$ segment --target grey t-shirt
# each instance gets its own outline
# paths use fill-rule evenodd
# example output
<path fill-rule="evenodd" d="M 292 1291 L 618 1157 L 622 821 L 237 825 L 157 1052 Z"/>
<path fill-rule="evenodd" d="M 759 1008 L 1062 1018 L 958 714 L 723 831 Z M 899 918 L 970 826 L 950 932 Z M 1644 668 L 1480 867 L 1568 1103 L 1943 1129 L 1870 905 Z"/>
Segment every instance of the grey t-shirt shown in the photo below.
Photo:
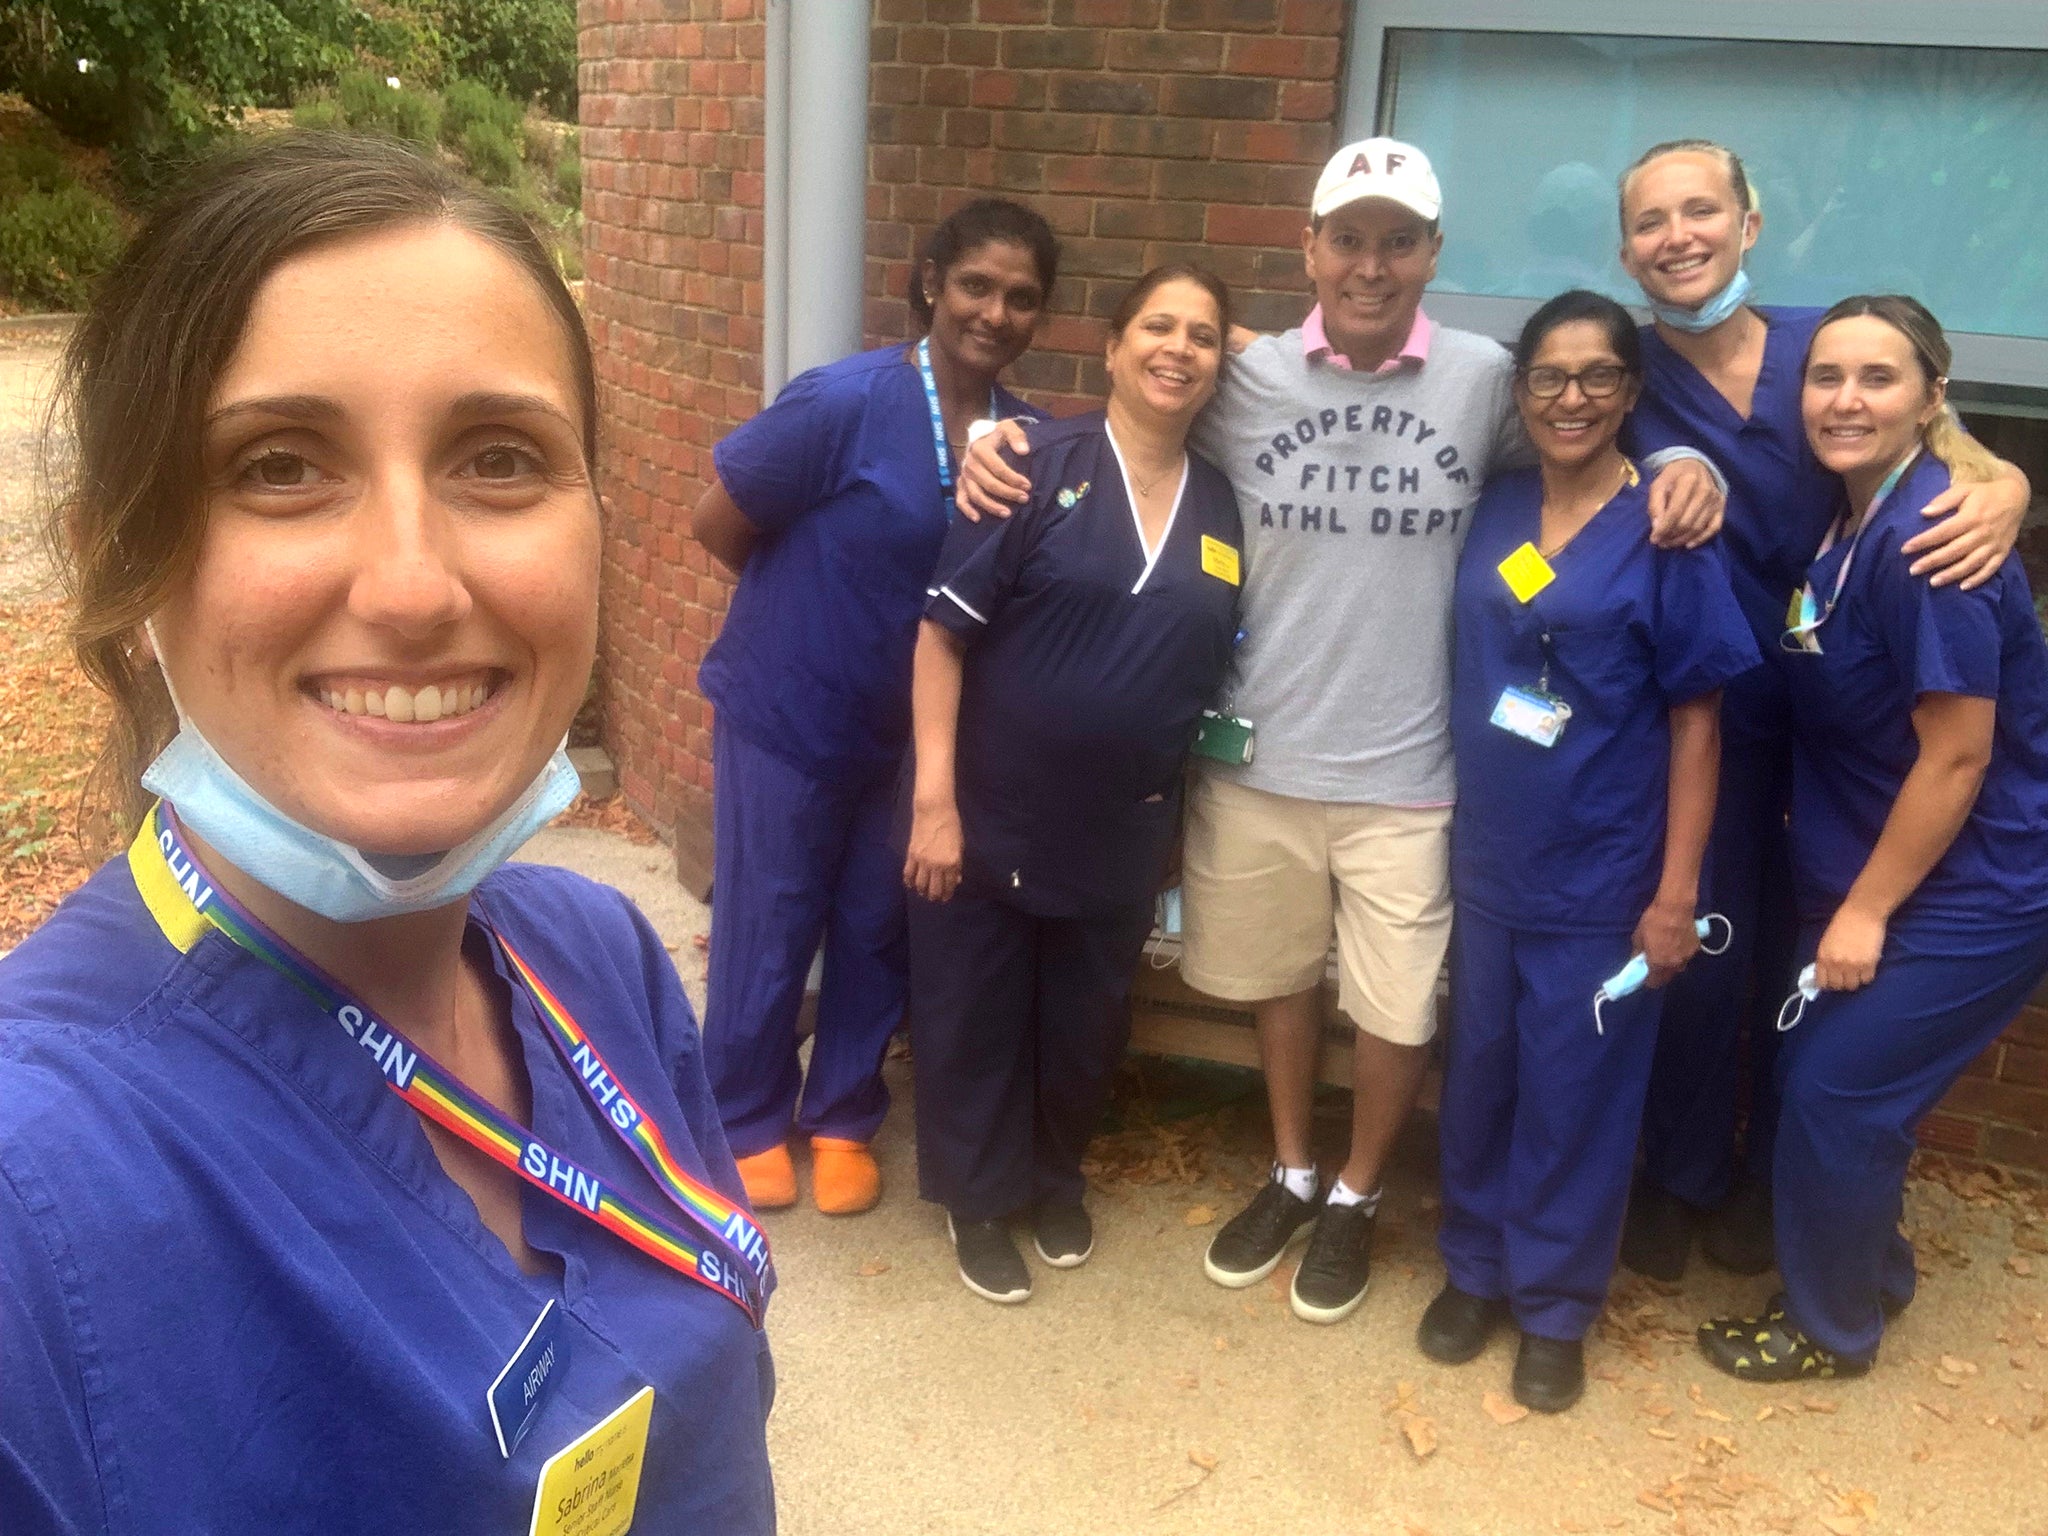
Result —
<path fill-rule="evenodd" d="M 1229 363 L 1219 394 L 1196 423 L 1192 445 L 1226 473 L 1238 498 L 1244 533 L 1243 640 L 1223 707 L 1255 724 L 1255 757 L 1248 767 L 1203 766 L 1270 793 L 1324 801 L 1406 806 L 1449 804 L 1455 794 L 1448 726 L 1452 585 L 1469 515 L 1489 474 L 1533 460 L 1513 401 L 1509 354 L 1491 339 L 1437 325 L 1424 364 L 1379 375 L 1307 361 L 1299 329 L 1259 339 Z"/>

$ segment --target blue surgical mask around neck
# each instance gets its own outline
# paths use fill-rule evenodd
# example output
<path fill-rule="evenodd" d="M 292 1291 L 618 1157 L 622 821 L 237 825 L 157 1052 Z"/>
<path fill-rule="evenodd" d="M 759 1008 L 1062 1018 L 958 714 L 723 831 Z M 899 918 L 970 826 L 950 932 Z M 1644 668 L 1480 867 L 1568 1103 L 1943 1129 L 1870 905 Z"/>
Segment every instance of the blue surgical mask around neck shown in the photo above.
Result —
<path fill-rule="evenodd" d="M 1697 334 L 1712 330 L 1737 312 L 1750 296 L 1752 285 L 1746 268 L 1738 267 L 1736 274 L 1725 287 L 1695 310 L 1652 301 L 1649 307 L 1656 320 L 1684 332 Z"/>
<path fill-rule="evenodd" d="M 274 806 L 229 765 L 185 713 L 172 687 L 181 730 L 142 775 L 142 785 L 171 804 L 181 821 L 238 870 L 301 907 L 337 922 L 357 922 L 433 909 L 461 899 L 574 800 L 580 779 L 562 746 L 508 808 L 458 846 L 435 854 L 399 856 L 367 854 L 299 823 Z"/>

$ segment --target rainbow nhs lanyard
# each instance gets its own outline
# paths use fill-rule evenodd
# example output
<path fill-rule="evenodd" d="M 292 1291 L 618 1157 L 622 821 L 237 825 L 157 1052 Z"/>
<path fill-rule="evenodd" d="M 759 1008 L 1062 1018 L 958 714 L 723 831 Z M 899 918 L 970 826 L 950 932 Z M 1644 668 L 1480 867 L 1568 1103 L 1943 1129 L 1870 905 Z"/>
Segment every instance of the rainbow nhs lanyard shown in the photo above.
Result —
<path fill-rule="evenodd" d="M 775 1281 L 767 1240 L 748 1213 L 690 1177 L 676 1162 L 659 1128 L 641 1109 L 564 1006 L 501 935 L 484 924 L 537 1005 L 551 1041 L 601 1113 L 685 1219 L 685 1226 L 657 1217 L 520 1126 L 384 1021 L 212 883 L 181 837 L 172 806 L 159 801 L 145 830 L 184 895 L 215 929 L 306 992 L 376 1064 L 388 1087 L 412 1108 L 528 1182 L 666 1266 L 713 1289 L 741 1308 L 758 1328 Z"/>

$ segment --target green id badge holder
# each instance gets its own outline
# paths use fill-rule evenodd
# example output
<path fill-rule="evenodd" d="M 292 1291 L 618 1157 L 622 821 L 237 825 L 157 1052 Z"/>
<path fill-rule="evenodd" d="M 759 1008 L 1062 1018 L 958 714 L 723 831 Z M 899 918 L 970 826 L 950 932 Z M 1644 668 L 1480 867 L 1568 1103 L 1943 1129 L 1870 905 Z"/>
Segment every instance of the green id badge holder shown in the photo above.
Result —
<path fill-rule="evenodd" d="M 1192 750 L 1194 754 L 1223 763 L 1238 766 L 1251 764 L 1254 754 L 1254 727 L 1250 721 L 1204 709 Z"/>

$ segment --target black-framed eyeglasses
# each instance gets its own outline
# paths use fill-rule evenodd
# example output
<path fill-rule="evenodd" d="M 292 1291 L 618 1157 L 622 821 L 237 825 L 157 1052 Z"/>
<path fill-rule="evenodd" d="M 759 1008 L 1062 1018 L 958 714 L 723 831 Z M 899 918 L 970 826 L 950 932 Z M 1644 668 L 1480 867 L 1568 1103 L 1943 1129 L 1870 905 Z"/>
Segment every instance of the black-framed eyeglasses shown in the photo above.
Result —
<path fill-rule="evenodd" d="M 1577 383 L 1582 394 L 1589 399 L 1603 399 L 1617 395 L 1630 375 L 1626 367 L 1610 364 L 1597 364 L 1572 373 L 1555 367 L 1537 367 L 1520 370 L 1522 386 L 1532 398 L 1548 400 L 1560 396 L 1569 384 Z"/>

